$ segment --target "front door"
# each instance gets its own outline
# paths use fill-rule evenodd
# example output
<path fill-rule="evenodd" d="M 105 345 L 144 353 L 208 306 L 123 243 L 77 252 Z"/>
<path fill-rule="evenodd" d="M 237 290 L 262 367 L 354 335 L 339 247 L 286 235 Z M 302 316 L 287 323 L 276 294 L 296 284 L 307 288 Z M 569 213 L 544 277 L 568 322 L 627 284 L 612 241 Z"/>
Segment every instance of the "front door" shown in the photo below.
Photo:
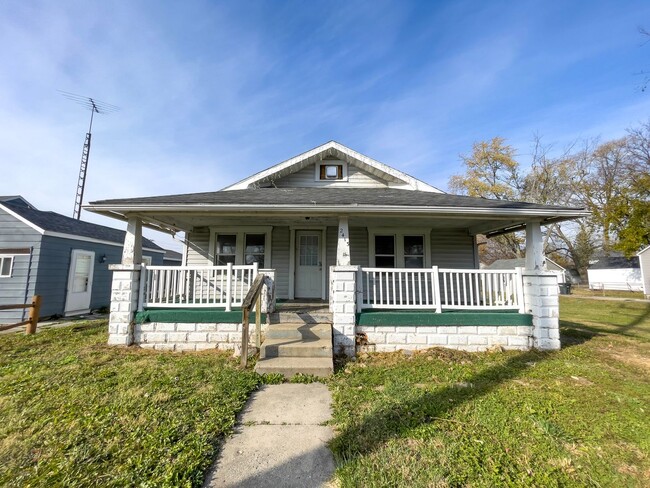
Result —
<path fill-rule="evenodd" d="M 295 290 L 294 294 L 296 298 L 321 298 L 322 294 L 322 273 L 321 250 L 321 231 L 296 231 L 296 257 Z"/>
<path fill-rule="evenodd" d="M 65 314 L 70 315 L 89 312 L 91 299 L 92 285 L 94 266 L 94 252 L 82 250 L 73 250 L 69 272 Z"/>

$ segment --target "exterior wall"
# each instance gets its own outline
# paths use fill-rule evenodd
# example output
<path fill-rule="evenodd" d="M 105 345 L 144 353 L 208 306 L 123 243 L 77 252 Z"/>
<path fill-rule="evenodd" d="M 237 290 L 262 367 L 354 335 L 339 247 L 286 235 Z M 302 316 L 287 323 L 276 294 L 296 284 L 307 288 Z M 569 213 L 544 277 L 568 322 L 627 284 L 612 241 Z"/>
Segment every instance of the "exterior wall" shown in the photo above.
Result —
<path fill-rule="evenodd" d="M 617 290 L 642 291 L 643 286 L 640 268 L 621 268 L 619 269 L 588 269 L 588 279 L 590 288 L 595 289 Z"/>
<path fill-rule="evenodd" d="M 280 179 L 274 181 L 274 185 L 279 188 L 295 187 L 339 187 L 343 186 L 352 187 L 379 188 L 387 188 L 388 186 L 386 182 L 375 176 L 360 169 L 348 163 L 348 181 L 315 181 L 315 170 L 313 164 L 297 172 Z"/>
<path fill-rule="evenodd" d="M 476 244 L 473 236 L 468 235 L 467 231 L 461 229 L 455 230 L 433 229 L 431 235 L 431 261 L 432 265 L 442 268 L 449 268 L 472 269 L 478 268 L 477 253 L 475 250 Z"/>
<path fill-rule="evenodd" d="M 368 344 L 360 348 L 365 351 L 390 352 L 398 350 L 422 350 L 434 347 L 441 347 L 476 352 L 498 347 L 511 350 L 529 350 L 533 343 L 533 326 L 357 326 L 355 332 L 365 334 Z"/>
<path fill-rule="evenodd" d="M 186 238 L 187 245 L 186 248 L 186 266 L 205 266 L 212 265 L 214 261 L 213 256 L 210 255 L 209 245 L 210 233 L 208 227 L 196 228 L 193 232 L 188 232 Z"/>
<path fill-rule="evenodd" d="M 30 254 L 15 255 L 11 277 L 0 278 L 0 304 L 12 304 L 27 303 L 36 292 L 37 275 L 36 270 L 39 266 L 41 242 L 41 234 L 0 208 L 0 249 L 21 248 L 32 248 L 31 263 L 30 269 Z M 9 324 L 26 320 L 29 311 L 21 310 L 0 311 L 0 324 Z"/>
<path fill-rule="evenodd" d="M 104 244 L 47 236 L 43 236 L 37 282 L 36 292 L 43 297 L 41 316 L 64 315 L 68 281 L 72 250 L 77 249 L 95 252 L 95 256 L 91 300 L 89 308 L 94 309 L 110 306 L 112 275 L 108 268 L 110 264 L 120 263 L 122 255 L 122 246 Z M 163 253 L 150 252 L 145 250 L 142 255 L 152 257 L 152 265 L 161 265 Z M 107 260 L 102 264 L 99 259 L 105 255 Z"/>
<path fill-rule="evenodd" d="M 638 255 L 642 277 L 642 281 L 646 298 L 650 298 L 650 246 L 641 251 Z"/>
<path fill-rule="evenodd" d="M 275 270 L 275 283 L 276 297 L 281 298 L 288 298 L 289 294 L 289 269 L 290 265 L 289 260 L 290 234 L 290 230 L 288 226 L 274 226 L 272 232 L 271 268 Z"/>
<path fill-rule="evenodd" d="M 197 351 L 210 349 L 231 350 L 237 355 L 241 350 L 242 328 L 242 323 L 145 323 L 143 324 L 135 324 L 134 329 L 133 343 L 143 348 L 173 351 Z M 251 324 L 249 328 L 249 346 L 255 346 L 255 325 Z M 266 325 L 262 323 L 262 330 L 266 329 Z"/>

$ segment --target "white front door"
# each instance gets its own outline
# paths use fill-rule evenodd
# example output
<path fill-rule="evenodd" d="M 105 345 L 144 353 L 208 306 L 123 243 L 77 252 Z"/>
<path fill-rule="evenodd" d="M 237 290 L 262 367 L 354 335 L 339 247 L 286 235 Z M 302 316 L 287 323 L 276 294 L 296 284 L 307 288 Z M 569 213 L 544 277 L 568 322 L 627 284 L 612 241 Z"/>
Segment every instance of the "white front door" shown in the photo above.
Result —
<path fill-rule="evenodd" d="M 73 250 L 71 260 L 68 280 L 67 295 L 65 309 L 65 314 L 70 315 L 89 312 L 91 299 L 92 285 L 94 266 L 94 252 L 82 250 Z"/>
<path fill-rule="evenodd" d="M 295 289 L 294 294 L 296 298 L 321 298 L 322 294 L 322 273 L 321 250 L 321 231 L 296 231 L 296 258 Z"/>

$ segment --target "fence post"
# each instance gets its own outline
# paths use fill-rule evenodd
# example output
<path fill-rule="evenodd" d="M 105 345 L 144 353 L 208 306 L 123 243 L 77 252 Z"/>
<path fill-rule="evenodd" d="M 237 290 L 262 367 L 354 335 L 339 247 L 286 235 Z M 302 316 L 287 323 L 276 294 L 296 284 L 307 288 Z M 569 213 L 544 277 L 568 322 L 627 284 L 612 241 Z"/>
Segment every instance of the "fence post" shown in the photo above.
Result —
<path fill-rule="evenodd" d="M 442 313 L 441 306 L 440 288 L 439 279 L 439 266 L 432 266 L 432 290 L 434 294 L 434 301 L 436 308 L 436 313 Z"/>
<path fill-rule="evenodd" d="M 29 316 L 29 322 L 26 328 L 26 334 L 30 335 L 35 334 L 39 317 L 41 302 L 41 295 L 35 295 L 32 300 Z"/>
<path fill-rule="evenodd" d="M 249 318 L 250 308 L 245 306 L 243 310 L 242 331 L 241 357 L 241 366 L 245 368 L 247 366 L 248 352 L 249 330 Z"/>
<path fill-rule="evenodd" d="M 517 299 L 519 307 L 518 313 L 522 314 L 525 313 L 524 293 L 523 286 L 523 267 L 516 267 L 515 269 L 517 285 L 516 283 Z"/>
<path fill-rule="evenodd" d="M 261 312 L 262 298 L 260 293 L 257 298 L 256 307 L 256 347 L 259 351 L 261 347 Z"/>
<path fill-rule="evenodd" d="M 225 311 L 231 311 L 232 291 L 232 263 L 227 263 L 227 270 L 226 275 L 227 273 L 226 292 L 226 302 Z"/>
<path fill-rule="evenodd" d="M 137 311 L 144 311 L 145 293 L 145 287 L 148 280 L 146 264 L 142 263 L 141 267 L 139 288 L 138 303 Z"/>

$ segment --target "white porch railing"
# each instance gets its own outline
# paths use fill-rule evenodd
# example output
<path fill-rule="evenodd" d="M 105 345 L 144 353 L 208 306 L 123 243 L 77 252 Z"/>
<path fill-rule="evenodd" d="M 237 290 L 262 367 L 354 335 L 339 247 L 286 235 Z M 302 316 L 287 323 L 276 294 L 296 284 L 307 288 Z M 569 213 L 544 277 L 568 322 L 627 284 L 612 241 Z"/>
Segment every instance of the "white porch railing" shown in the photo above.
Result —
<path fill-rule="evenodd" d="M 360 269 L 362 295 L 358 309 L 430 309 L 440 312 L 444 309 L 471 310 L 517 310 L 524 313 L 523 280 L 521 267 L 514 270 L 442 269 L 435 267 L 429 269 L 393 268 L 368 268 L 364 267 Z"/>
<path fill-rule="evenodd" d="M 202 266 L 142 266 L 140 285 L 139 304 L 139 310 L 149 307 L 174 308 L 190 307 L 194 308 L 225 307 L 225 311 L 230 311 L 233 306 L 241 306 L 244 298 L 258 273 L 258 266 L 256 262 L 252 265 Z"/>

